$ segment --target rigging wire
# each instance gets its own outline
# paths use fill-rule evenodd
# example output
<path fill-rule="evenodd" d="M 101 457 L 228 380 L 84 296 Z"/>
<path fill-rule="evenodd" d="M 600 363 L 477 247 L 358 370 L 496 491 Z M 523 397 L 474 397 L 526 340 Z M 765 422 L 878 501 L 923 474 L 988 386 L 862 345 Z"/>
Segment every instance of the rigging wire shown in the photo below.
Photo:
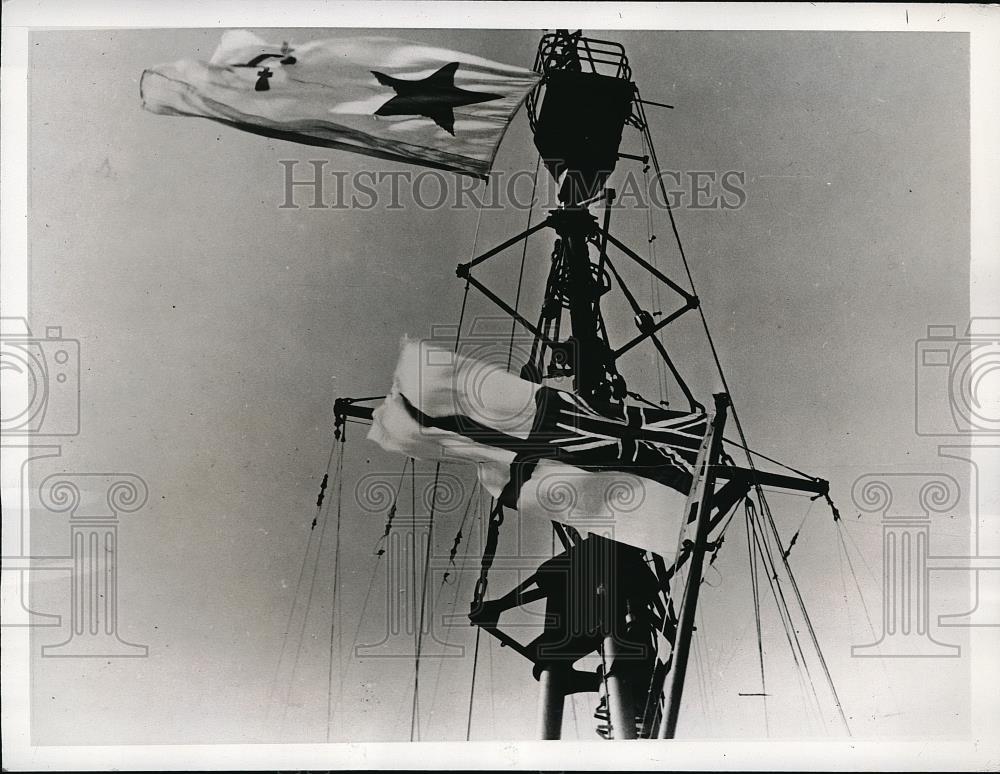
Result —
<path fill-rule="evenodd" d="M 658 258 L 655 247 L 656 236 L 654 230 L 651 203 L 647 201 L 646 211 L 647 231 L 647 240 L 649 251 L 649 262 L 654 268 L 659 269 Z M 666 388 L 666 366 L 662 359 L 651 353 L 657 373 L 659 400 L 669 403 Z M 651 273 L 649 277 L 650 287 L 650 302 L 654 310 L 662 310 L 662 290 L 661 285 Z M 649 171 L 650 167 L 647 162 L 643 167 L 644 184 L 644 190 L 647 194 L 650 190 Z M 640 133 L 643 157 L 649 157 L 645 133 Z M 653 335 L 659 338 L 659 331 Z"/>
<path fill-rule="evenodd" d="M 692 659 L 703 710 L 703 717 L 707 727 L 711 730 L 711 719 L 713 715 L 713 704 L 711 700 L 706 674 L 709 670 L 706 644 L 704 637 L 697 637 L 693 639 L 694 650 Z M 696 614 L 698 628 L 704 631 L 704 622 L 701 608 L 697 608 Z"/>
<path fill-rule="evenodd" d="M 321 510 L 320 515 L 321 519 L 320 532 L 317 548 L 312 570 L 308 592 L 296 649 L 285 695 L 281 722 L 283 730 L 288 710 L 304 642 L 306 629 L 314 595 L 319 562 L 321 555 L 328 522 L 329 500 L 320 506 Z M 340 447 L 340 456 L 343 457 L 343 449 Z M 335 447 L 341 445 L 335 443 Z"/>
<path fill-rule="evenodd" d="M 383 533 L 375 544 L 377 545 L 383 542 L 390 534 L 395 516 L 397 511 L 398 500 L 402 487 L 406 472 L 407 466 L 412 462 L 412 458 L 405 458 L 391 505 L 387 513 L 387 517 Z M 375 553 L 380 558 L 384 553 L 385 549 L 380 549 Z"/>
<path fill-rule="evenodd" d="M 812 643 L 837 709 L 840 720 L 847 734 L 851 734 L 849 724 L 813 626 L 796 580 L 787 559 L 784 555 L 782 561 Z M 747 439 L 712 335 L 703 306 L 699 304 L 697 309 L 716 368 L 726 392 L 729 396 L 731 411 L 741 442 L 747 452 L 747 460 L 752 472 L 756 474 L 756 469 Z M 676 245 L 693 295 L 697 296 L 694 280 L 672 208 L 669 202 L 647 121 L 643 120 L 644 131 L 649 146 L 650 156 L 654 166 Z M 754 474 L 753 483 L 762 511 L 779 546 L 780 540 L 774 520 L 761 487 Z M 643 119 L 644 115 L 640 104 L 639 108 Z"/>
<path fill-rule="evenodd" d="M 487 649 L 489 673 L 490 685 L 490 695 L 491 721 L 494 738 L 496 735 L 496 709 L 495 705 L 496 689 L 494 679 L 494 666 L 493 662 L 494 646 L 494 638 L 487 639 Z"/>
<path fill-rule="evenodd" d="M 433 538 L 433 529 L 441 463 L 439 461 L 436 465 L 432 492 L 422 584 L 419 621 L 415 655 L 414 678 L 414 690 L 411 726 L 411 737 L 410 741 L 414 741 L 414 729 L 416 729 L 417 739 L 419 739 L 419 670 L 421 654 L 428 583 L 428 577 L 430 573 L 430 561 Z"/>
<path fill-rule="evenodd" d="M 751 536 L 751 527 L 749 515 L 749 510 L 745 514 L 748 559 L 750 568 L 751 581 L 759 661 L 764 724 L 765 724 L 765 735 L 770 737 L 768 720 L 763 640 L 760 614 L 759 581 L 757 570 L 757 560 Z"/>
<path fill-rule="evenodd" d="M 860 600 L 864 611 L 869 628 L 874 639 L 878 637 L 873 624 L 872 618 L 863 593 L 852 561 L 849 555 L 847 545 L 844 538 L 844 528 L 840 522 L 837 522 L 837 529 L 839 542 L 838 555 L 839 558 L 839 548 L 842 548 Z"/>
<path fill-rule="evenodd" d="M 724 437 L 723 440 L 726 443 L 741 449 L 748 453 L 766 460 L 807 479 L 815 481 L 821 480 L 816 477 L 790 466 L 764 454 Z"/>
<path fill-rule="evenodd" d="M 462 328 L 466 311 L 470 288 L 470 280 L 467 276 L 465 283 L 458 324 L 455 338 L 454 351 L 457 353 L 462 334 Z M 474 237 L 469 259 L 470 261 L 475 258 L 478 247 L 478 242 L 480 235 L 484 208 L 480 206 L 478 212 Z"/>
<path fill-rule="evenodd" d="M 515 298 L 514 309 L 515 313 L 519 313 L 519 305 L 522 289 L 528 241 L 527 236 L 522 242 L 522 252 Z M 530 230 L 535 201 L 540 163 L 541 158 L 539 154 L 536 158 L 536 163 L 533 180 L 531 197 L 529 201 L 529 206 L 525 231 Z M 512 317 L 507 365 L 508 372 L 511 366 L 513 347 L 517 323 L 517 319 Z"/>
<path fill-rule="evenodd" d="M 844 573 L 844 563 L 842 553 L 845 546 L 842 537 L 838 542 L 838 548 L 837 552 L 838 558 L 838 566 L 843 595 L 843 602 L 847 605 L 848 594 L 846 580 Z M 847 620 L 851 641 L 855 641 L 855 634 L 852 620 L 849 614 Z"/>
<path fill-rule="evenodd" d="M 471 733 L 472 713 L 481 629 L 480 627 L 476 627 L 476 641 L 471 681 L 466 736 L 466 740 L 469 740 Z M 466 278 L 453 351 L 457 353 L 460 344 L 470 288 L 470 278 Z M 477 215 L 477 219 L 473 242 L 470 254 L 469 261 L 473 260 L 477 252 L 483 216 L 484 208 L 480 206 Z M 461 577 L 456 585 L 456 603 L 460 583 Z M 460 572 L 465 572 L 465 560 Z M 482 497 L 480 493 L 480 510 L 482 505 Z M 467 542 L 467 554 L 471 542 Z M 440 678 L 440 669 L 437 676 Z M 511 348 L 513 340 L 512 335 Z"/>
<path fill-rule="evenodd" d="M 486 590 L 488 569 L 493 559 L 492 554 L 496 548 L 495 542 L 499 535 L 499 526 L 503 519 L 503 509 L 495 498 L 491 497 L 488 513 L 487 533 L 484 542 L 484 554 L 480 566 L 480 573 L 474 589 L 472 606 L 475 610 L 482 602 Z M 470 711 L 469 725 L 471 729 L 471 717 L 472 705 L 475 687 L 475 678 L 478 661 L 479 644 L 481 627 L 477 626 L 477 634 L 472 677 L 472 682 L 470 688 Z M 482 500 L 480 507 L 486 499 Z"/>
<path fill-rule="evenodd" d="M 344 453 L 341 447 L 335 479 L 337 490 L 336 519 L 335 535 L 336 543 L 334 555 L 334 568 L 329 639 L 329 663 L 327 689 L 326 742 L 330 742 L 333 713 L 333 705 L 334 643 L 335 629 L 338 640 L 337 655 L 338 666 L 342 666 L 342 643 L 340 637 L 341 632 L 338 599 L 340 562 L 342 507 L 343 475 Z M 339 668 L 338 675 L 343 671 Z"/>
<path fill-rule="evenodd" d="M 453 610 L 457 608 L 464 574 L 468 567 L 468 562 L 472 544 L 472 540 L 466 540 L 464 552 L 458 570 L 458 578 L 454 584 L 455 588 L 451 606 Z M 442 658 L 437 661 L 439 662 L 431 697 L 431 707 L 435 706 L 444 665 L 446 658 Z M 444 650 L 449 646 L 452 626 L 446 626 L 443 645 Z M 439 589 L 435 603 L 435 608 L 439 607 L 440 599 L 446 587 L 443 582 Z M 470 511 L 471 504 L 477 493 L 475 489 L 470 495 L 466 510 L 466 516 Z M 476 513 L 481 518 L 481 508 Z M 470 532 L 473 527 L 470 525 Z"/>
<path fill-rule="evenodd" d="M 271 685 L 268 693 L 267 706 L 271 707 L 275 697 L 282 664 L 286 654 L 291 627 L 312 545 L 314 530 L 311 526 L 302 560 L 287 620 L 284 629 L 281 648 Z M 328 480 L 329 474 L 332 467 L 335 453 L 338 445 L 335 441 L 331 446 L 326 465 L 323 479 L 324 483 Z M 312 522 L 314 526 L 323 509 L 322 496 L 324 489 L 321 484 L 321 493 L 316 505 Z"/>
<path fill-rule="evenodd" d="M 411 457 L 411 512 L 412 526 L 410 538 L 410 561 L 412 598 L 411 611 L 411 624 L 413 628 L 413 638 L 414 654 L 417 650 L 419 629 L 417 623 L 417 590 L 416 575 L 417 553 L 417 537 L 415 525 L 416 515 L 416 482 L 415 459 Z M 416 678 L 419 667 L 415 665 L 415 686 L 411 716 L 410 733 L 410 741 L 414 741 L 414 729 L 417 716 L 416 707 L 417 703 Z"/>
<path fill-rule="evenodd" d="M 753 527 L 754 539 L 758 555 L 761 559 L 775 600 L 783 627 L 790 646 L 803 694 L 812 697 L 814 704 L 813 708 L 821 718 L 822 714 L 818 695 L 801 642 L 777 573 L 777 566 L 774 561 L 763 525 L 759 524 L 760 519 L 751 499 L 747 498 L 746 502 L 750 504 L 750 520 Z"/>
<path fill-rule="evenodd" d="M 466 737 L 466 741 L 470 741 L 474 699 L 480 640 L 482 628 L 477 626 L 474 651 L 474 657 L 471 676 L 471 684 L 467 717 Z"/>
<path fill-rule="evenodd" d="M 874 572 L 854 538 L 844 523 L 843 528 L 843 534 L 850 542 L 865 568 L 868 572 L 871 579 L 877 583 L 881 584 L 881 580 L 878 575 Z"/>
<path fill-rule="evenodd" d="M 820 645 L 797 582 L 791 569 L 787 555 L 781 551 L 781 560 L 795 596 L 811 641 L 828 686 L 832 695 L 842 724 L 847 734 L 851 735 L 849 724 Z M 781 543 L 774 517 L 759 485 L 757 485 L 757 495 L 763 512 L 767 518 L 767 523 L 780 549 Z"/>
<path fill-rule="evenodd" d="M 375 578 L 381 563 L 382 555 L 377 555 L 376 560 L 372 568 L 366 593 L 362 604 L 361 611 L 356 628 L 349 653 L 353 656 L 356 652 L 361 629 L 366 617 L 367 610 L 374 585 Z M 341 682 L 338 694 L 338 698 L 337 707 L 341 704 L 343 699 L 344 687 L 347 681 L 353 662 L 353 658 L 349 658 L 347 667 L 344 674 L 344 678 Z"/>
<path fill-rule="evenodd" d="M 381 561 L 386 549 L 380 549 L 375 552 L 375 559 L 369 579 L 367 588 L 352 641 L 350 652 L 352 655 L 356 654 L 362 626 L 365 620 L 378 569 L 381 565 Z M 393 518 L 406 471 L 410 461 L 407 457 L 403 465 L 394 495 L 384 533 L 375 544 L 378 545 L 389 535 L 392 525 Z M 353 658 L 349 658 L 347 667 L 339 686 L 337 706 L 341 705 L 343 698 L 344 690 L 353 662 Z"/>
<path fill-rule="evenodd" d="M 842 548 L 844 557 L 847 561 L 854 583 L 864 611 L 872 641 L 878 640 L 879 636 L 874 627 L 871 615 L 859 582 L 858 575 L 850 558 L 847 544 L 844 540 L 844 536 L 851 538 L 850 534 L 842 520 L 837 520 L 839 544 L 838 549 L 838 559 L 840 559 L 840 549 Z M 879 659 L 881 670 L 886 680 L 886 686 L 896 708 L 901 707 L 883 660 Z M 841 578 L 845 601 L 847 596 L 846 582 L 843 573 L 843 562 L 840 561 Z M 851 541 L 863 562 L 866 561 L 852 538 Z M 853 640 L 853 626 L 848 615 L 848 621 L 851 628 Z"/>
<path fill-rule="evenodd" d="M 815 500 L 812 500 L 798 526 L 789 541 L 786 547 L 782 553 L 785 558 L 789 556 L 793 548 L 796 544 L 800 535 L 802 529 L 812 509 L 815 504 Z"/>

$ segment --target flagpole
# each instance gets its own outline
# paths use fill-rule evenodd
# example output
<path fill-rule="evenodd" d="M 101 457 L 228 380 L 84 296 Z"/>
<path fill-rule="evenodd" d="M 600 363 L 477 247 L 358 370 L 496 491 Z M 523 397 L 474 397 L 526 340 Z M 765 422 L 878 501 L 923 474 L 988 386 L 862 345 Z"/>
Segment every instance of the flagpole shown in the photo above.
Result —
<path fill-rule="evenodd" d="M 558 666 L 550 665 L 544 665 L 541 670 L 539 676 L 539 738 L 543 740 L 560 740 L 565 700 L 565 678 Z"/>
<path fill-rule="evenodd" d="M 559 194 L 560 208 L 552 212 L 548 222 L 558 234 L 556 245 L 565 275 L 561 299 L 545 298 L 545 305 L 563 304 L 568 308 L 571 331 L 569 354 L 574 381 L 574 392 L 595 407 L 624 399 L 625 385 L 617 371 L 614 354 L 607 341 L 600 306 L 602 271 L 591 262 L 589 243 L 598 227 L 588 205 L 597 200 L 606 200 L 606 221 L 613 196 L 603 186 L 617 159 L 621 135 L 632 97 L 631 89 L 620 81 L 618 92 L 599 92 L 590 89 L 613 79 L 597 75 L 592 61 L 593 76 L 581 75 L 588 88 L 578 91 L 573 86 L 561 95 L 553 82 L 547 85 L 546 100 L 559 107 L 540 111 L 538 123 L 533 122 L 536 145 L 547 166 L 561 181 Z M 631 567 L 619 565 L 620 555 L 611 541 L 599 541 L 594 547 L 599 556 L 593 558 L 608 570 L 608 586 L 585 590 L 580 579 L 574 594 L 579 601 L 592 599 L 600 605 L 601 649 L 609 717 L 615 739 L 636 737 L 634 704 L 624 674 L 621 636 L 626 629 L 624 600 L 618 600 L 615 573 L 630 572 Z M 558 738 L 564 699 L 551 668 L 541 671 L 540 727 L 542 739 Z M 561 39 L 565 46 L 563 68 L 578 69 L 579 57 L 576 41 L 565 32 Z M 600 143 L 589 139 L 582 125 L 587 124 L 592 133 L 600 123 L 617 114 L 617 133 L 604 125 Z M 562 167 L 563 175 L 556 174 L 555 168 Z"/>
<path fill-rule="evenodd" d="M 609 714 L 613 739 L 636 739 L 636 731 L 634 707 L 629 686 L 620 673 L 620 661 L 619 644 L 615 636 L 609 634 L 604 637 L 602 645 L 604 661 L 607 669 L 606 680 Z"/>

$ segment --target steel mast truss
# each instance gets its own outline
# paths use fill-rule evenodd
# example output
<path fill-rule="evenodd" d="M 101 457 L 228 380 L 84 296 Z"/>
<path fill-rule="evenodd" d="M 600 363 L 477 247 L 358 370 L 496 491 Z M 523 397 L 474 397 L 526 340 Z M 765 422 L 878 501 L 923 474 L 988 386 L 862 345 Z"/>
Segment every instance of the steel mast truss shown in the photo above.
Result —
<path fill-rule="evenodd" d="M 552 376 L 573 376 L 575 391 L 597 409 L 633 398 L 617 368 L 618 359 L 649 338 L 693 410 L 702 410 L 656 334 L 699 304 L 698 299 L 609 232 L 615 192 L 604 185 L 619 159 L 649 160 L 618 152 L 623 126 L 630 125 L 649 135 L 643 108 L 623 46 L 562 30 L 542 36 L 534 65 L 543 78 L 527 100 L 528 116 L 541 159 L 560 186 L 560 204 L 545 219 L 458 267 L 455 272 L 534 336 L 531 358 L 521 370 L 521 377 L 537 383 Z M 688 506 L 688 528 L 694 524 L 694 540 L 686 542 L 670 568 L 659 556 L 596 536 L 583 539 L 570 527 L 554 525 L 565 551 L 542 564 L 530 577 L 499 599 L 484 600 L 485 582 L 503 515 L 502 506 L 495 506 L 470 620 L 532 662 L 541 690 L 539 718 L 541 738 L 559 738 L 565 695 L 604 688 L 605 703 L 596 716 L 609 722 L 604 733 L 619 738 L 673 736 L 679 711 L 702 566 L 712 531 L 753 487 L 764 486 L 827 495 L 826 480 L 776 474 L 733 465 L 720 450 L 729 396 L 716 394 L 711 425 Z M 541 311 L 534 324 L 473 274 L 475 268 L 547 227 L 557 233 Z M 643 308 L 624 280 L 608 249 L 611 247 L 675 294 L 679 305 L 668 313 Z M 499 628 L 500 615 L 514 607 L 545 599 L 548 620 L 543 634 L 525 645 Z M 610 342 L 599 304 L 614 283 L 620 288 L 632 311 L 638 334 L 616 346 Z M 339 398 L 334 405 L 336 437 L 341 438 L 349 419 L 371 420 L 373 408 L 362 404 L 374 399 Z M 668 584 L 687 562 L 689 569 L 678 616 L 673 616 Z M 672 654 L 667 664 L 657 660 L 648 638 L 656 632 L 671 633 Z M 577 670 L 572 663 L 597 649 L 603 664 L 596 674 Z M 560 340 L 561 317 L 568 309 L 572 335 Z M 587 207 L 602 200 L 606 207 L 601 225 Z M 661 711 L 659 698 L 668 684 L 666 703 Z"/>

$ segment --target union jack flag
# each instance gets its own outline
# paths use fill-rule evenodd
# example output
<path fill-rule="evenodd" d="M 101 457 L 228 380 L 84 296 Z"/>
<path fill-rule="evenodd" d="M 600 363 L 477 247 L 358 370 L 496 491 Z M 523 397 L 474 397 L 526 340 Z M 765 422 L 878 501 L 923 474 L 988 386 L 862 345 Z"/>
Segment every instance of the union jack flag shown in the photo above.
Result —
<path fill-rule="evenodd" d="M 536 442 L 542 455 L 586 470 L 618 471 L 627 472 L 657 481 L 687 494 L 690 489 L 699 448 L 709 428 L 705 412 L 689 413 L 637 406 L 612 406 L 604 413 L 597 411 L 577 395 L 543 386 L 536 394 L 536 422 L 528 442 Z"/>
<path fill-rule="evenodd" d="M 710 429 L 705 412 L 688 413 L 643 406 L 593 406 L 572 393 L 528 382 L 496 365 L 404 340 L 392 390 L 374 414 L 369 437 L 387 450 L 422 459 L 475 462 L 481 483 L 500 503 L 530 517 L 553 520 L 599 534 L 610 524 L 615 540 L 668 554 L 682 528 L 699 452 Z"/>
<path fill-rule="evenodd" d="M 463 414 L 430 417 L 420 411 L 404 396 L 400 396 L 407 411 L 421 426 L 456 433 L 473 441 L 514 453 L 510 480 L 500 498 L 513 508 L 523 484 L 532 474 L 539 461 L 548 459 L 588 471 L 629 473 L 663 484 L 684 494 L 689 492 L 699 449 L 709 428 L 705 412 L 688 413 L 636 406 L 610 406 L 607 413 L 599 412 L 579 396 L 542 385 L 534 395 L 535 415 L 527 438 L 514 437 Z"/>

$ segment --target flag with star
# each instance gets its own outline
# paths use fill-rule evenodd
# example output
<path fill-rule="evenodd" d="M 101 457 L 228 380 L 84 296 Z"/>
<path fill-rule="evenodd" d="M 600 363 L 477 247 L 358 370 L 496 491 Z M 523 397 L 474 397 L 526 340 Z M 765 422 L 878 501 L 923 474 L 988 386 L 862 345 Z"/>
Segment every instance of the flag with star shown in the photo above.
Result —
<path fill-rule="evenodd" d="M 507 125 L 540 77 L 536 73 L 466 53 L 385 37 L 354 37 L 312 41 L 302 44 L 270 43 L 247 31 L 228 31 L 209 61 L 184 60 L 147 69 L 141 76 L 140 91 L 143 108 L 158 114 L 205 117 L 250 132 L 306 144 L 340 149 L 486 178 Z"/>
<path fill-rule="evenodd" d="M 684 519 L 700 448 L 705 441 L 709 423 L 705 412 L 682 412 L 642 406 L 611 406 L 597 410 L 577 395 L 523 380 L 498 364 L 465 357 L 429 343 L 404 340 L 390 395 L 375 411 L 369 438 L 386 450 L 422 459 L 477 463 L 480 482 L 499 502 L 530 518 L 547 519 L 672 557 Z"/>

